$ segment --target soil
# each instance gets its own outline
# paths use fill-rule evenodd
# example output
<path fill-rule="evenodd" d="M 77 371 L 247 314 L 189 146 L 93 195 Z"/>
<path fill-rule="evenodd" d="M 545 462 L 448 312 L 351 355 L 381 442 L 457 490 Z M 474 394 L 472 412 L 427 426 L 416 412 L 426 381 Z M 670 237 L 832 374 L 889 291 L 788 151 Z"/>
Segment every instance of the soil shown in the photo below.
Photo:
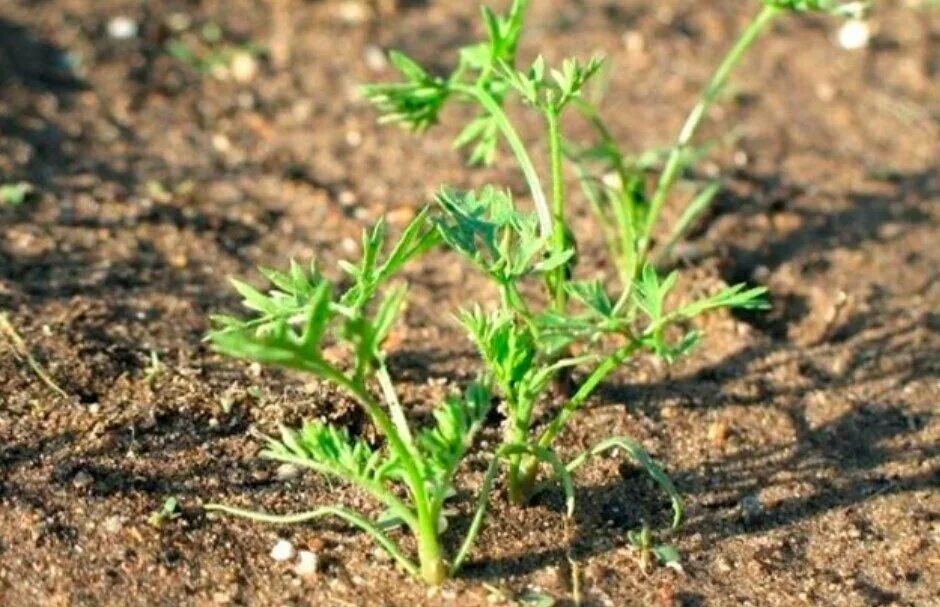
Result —
<path fill-rule="evenodd" d="M 458 45 L 480 34 L 475 2 L 286 2 L 281 17 L 271 17 L 272 3 L 249 1 L 5 0 L 0 7 L 0 178 L 31 183 L 36 190 L 22 206 L 0 206 L 0 304 L 36 359 L 68 396 L 55 396 L 7 342 L 0 346 L 0 605 L 510 605 L 528 591 L 574 605 L 571 579 L 578 578 L 583 605 L 940 605 L 940 165 L 940 12 L 908 2 L 879 2 L 869 46 L 851 53 L 834 44 L 835 21 L 818 17 L 783 18 L 745 61 L 701 137 L 717 143 L 699 171 L 724 179 L 726 188 L 685 247 L 683 291 L 743 280 L 769 285 L 775 308 L 768 314 L 712 317 L 703 323 L 706 339 L 691 357 L 670 368 L 642 359 L 613 376 L 561 438 L 560 451 L 569 456 L 613 432 L 635 437 L 663 462 L 686 498 L 689 520 L 669 541 L 682 552 L 682 569 L 639 570 L 625 534 L 647 520 L 660 530 L 669 518 L 668 504 L 642 474 L 616 458 L 598 460 L 579 473 L 576 530 L 565 538 L 560 495 L 550 492 L 528 510 L 498 500 L 466 571 L 434 593 L 403 575 L 363 535 L 338 524 L 276 528 L 234 519 L 208 520 L 199 507 L 210 500 L 283 512 L 339 501 L 376 512 L 363 496 L 312 476 L 282 481 L 271 464 L 256 460 L 259 433 L 315 415 L 355 425 L 355 409 L 344 398 L 309 379 L 218 357 L 202 342 L 209 314 L 236 308 L 228 276 L 259 277 L 255 267 L 317 256 L 325 268 L 356 254 L 358 232 L 384 214 L 399 229 L 440 184 L 506 183 L 522 195 L 523 184 L 508 161 L 486 171 L 467 171 L 449 145 L 461 117 L 452 115 L 422 138 L 375 124 L 374 112 L 356 97 L 357 84 L 393 77 L 380 51 L 397 47 L 432 65 L 446 67 Z M 534 1 L 523 56 L 605 53 L 614 65 L 604 106 L 618 139 L 637 151 L 669 143 L 712 68 L 756 7 L 756 2 Z M 414 293 L 391 364 L 416 419 L 444 393 L 473 376 L 476 358 L 450 316 L 468 296 L 490 296 L 481 279 L 451 256 L 433 254 L 409 271 Z M 271 45 L 271 54 L 225 79 L 169 56 L 165 43 L 216 22 L 229 44 Z M 269 556 L 278 537 L 318 553 L 319 573 L 303 578 Z M 604 270 L 587 213 L 577 221 L 585 275 Z M 181 515 L 156 529 L 147 519 L 170 495 L 180 499 Z M 139 32 L 126 40 L 109 36 L 108 23 L 119 14 L 135 19 Z M 485 462 L 475 456 L 460 483 L 471 492 Z M 534 138 L 540 126 L 522 116 L 525 137 Z M 573 137 L 587 135 L 585 125 L 571 123 Z M 163 365 L 150 373 L 152 351 Z"/>

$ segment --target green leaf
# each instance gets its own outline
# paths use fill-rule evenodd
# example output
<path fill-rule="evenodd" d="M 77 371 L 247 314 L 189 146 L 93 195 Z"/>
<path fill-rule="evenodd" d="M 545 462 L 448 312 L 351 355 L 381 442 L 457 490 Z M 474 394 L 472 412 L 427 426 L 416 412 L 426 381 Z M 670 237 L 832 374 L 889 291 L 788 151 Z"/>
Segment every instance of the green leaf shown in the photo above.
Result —
<path fill-rule="evenodd" d="M 823 12 L 838 16 L 854 18 L 861 18 L 871 3 L 867 0 L 859 1 L 829 0 L 762 0 L 766 5 L 795 12 Z"/>
<path fill-rule="evenodd" d="M 635 282 L 633 290 L 634 301 L 641 310 L 648 316 L 651 325 L 658 325 L 664 319 L 664 302 L 669 293 L 674 286 L 678 276 L 677 272 L 670 273 L 664 280 L 660 281 L 659 275 L 650 263 L 643 267 L 639 280 Z"/>
<path fill-rule="evenodd" d="M 614 314 L 614 306 L 603 285 L 598 279 L 594 281 L 571 281 L 566 284 L 566 289 L 571 296 L 590 310 L 605 318 L 611 318 Z"/>
<path fill-rule="evenodd" d="M 662 544 L 655 546 L 651 549 L 653 553 L 661 563 L 668 566 L 669 565 L 679 564 L 681 561 L 681 557 L 677 549 L 670 545 Z"/>
<path fill-rule="evenodd" d="M 540 236 L 537 215 L 516 212 L 509 192 L 487 186 L 477 192 L 467 192 L 450 189 L 441 190 L 436 200 L 445 213 L 438 223 L 442 238 L 451 248 L 462 255 L 499 283 L 507 284 L 528 275 L 542 274 L 567 263 L 573 254 L 572 250 L 545 255 L 547 245 L 546 240 Z"/>
<path fill-rule="evenodd" d="M 24 203 L 28 196 L 35 190 L 31 184 L 23 182 L 17 183 L 0 184 L 0 204 L 4 204 L 10 206 L 18 206 Z"/>
<path fill-rule="evenodd" d="M 360 89 L 363 96 L 379 109 L 381 123 L 399 123 L 419 133 L 437 122 L 439 112 L 451 93 L 445 81 L 430 74 L 418 64 L 400 52 L 392 51 L 389 56 L 392 63 L 404 78 L 404 82 L 366 85 Z"/>
<path fill-rule="evenodd" d="M 724 308 L 753 309 L 769 309 L 770 305 L 765 296 L 768 290 L 764 287 L 747 288 L 746 283 L 740 283 L 726 288 L 711 296 L 700 299 L 684 306 L 677 310 L 675 315 L 684 318 L 692 318 L 712 310 Z"/>
<path fill-rule="evenodd" d="M 441 406 L 434 411 L 434 425 L 421 431 L 417 438 L 417 446 L 424 456 L 425 476 L 434 481 L 437 500 L 440 502 L 452 492 L 452 478 L 457 466 L 471 446 L 484 421 L 489 410 L 491 401 L 489 392 L 481 382 L 473 382 L 463 396 L 449 396 Z"/>

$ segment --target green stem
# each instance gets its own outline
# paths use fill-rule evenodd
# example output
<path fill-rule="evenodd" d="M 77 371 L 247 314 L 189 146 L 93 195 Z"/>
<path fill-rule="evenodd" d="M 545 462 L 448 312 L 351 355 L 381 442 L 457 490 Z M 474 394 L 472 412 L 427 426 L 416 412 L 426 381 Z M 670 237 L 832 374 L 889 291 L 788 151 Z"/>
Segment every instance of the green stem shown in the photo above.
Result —
<path fill-rule="evenodd" d="M 531 193 L 539 220 L 541 236 L 547 239 L 553 234 L 551 213 L 538 174 L 524 145 L 498 102 L 487 91 L 480 87 L 457 84 L 451 84 L 452 90 L 472 97 L 492 116 L 516 158 Z"/>
<path fill-rule="evenodd" d="M 465 560 L 482 526 L 489 503 L 493 485 L 498 468 L 499 461 L 515 455 L 531 454 L 537 461 L 544 461 L 550 464 L 561 483 L 566 497 L 566 516 L 570 518 L 574 511 L 575 501 L 574 484 L 570 474 L 564 465 L 551 450 L 535 446 L 520 444 L 507 444 L 499 448 L 491 461 L 478 494 L 479 495 L 477 509 L 472 520 L 466 536 L 452 563 L 451 570 L 452 575 L 458 572 Z"/>
<path fill-rule="evenodd" d="M 324 372 L 324 376 L 349 390 L 358 400 L 381 433 L 385 436 L 391 450 L 398 456 L 403 468 L 407 483 L 412 493 L 417 519 L 417 529 L 414 530 L 417 537 L 419 556 L 423 578 L 431 584 L 440 584 L 447 575 L 446 567 L 443 563 L 437 529 L 438 515 L 429 498 L 423 476 L 418 465 L 420 455 L 410 449 L 398 432 L 395 424 L 389 416 L 361 383 L 353 382 L 342 373 L 328 365 Z"/>
<path fill-rule="evenodd" d="M 416 530 L 418 526 L 418 522 L 410 508 L 403 503 L 397 496 L 380 484 L 360 477 L 353 478 L 344 473 L 306 458 L 283 454 L 270 451 L 262 451 L 261 457 L 267 459 L 311 469 L 315 472 L 327 476 L 333 476 L 341 480 L 346 481 L 358 486 L 372 495 L 384 504 L 411 529 Z"/>
<path fill-rule="evenodd" d="M 634 440 L 626 437 L 611 437 L 600 442 L 569 462 L 566 467 L 567 471 L 571 473 L 591 459 L 607 451 L 618 449 L 624 449 L 640 466 L 644 468 L 657 484 L 666 492 L 670 499 L 674 514 L 672 524 L 674 529 L 679 527 L 683 519 L 684 513 L 681 497 L 673 482 L 657 462 L 651 458 L 641 445 Z"/>
<path fill-rule="evenodd" d="M 746 51 L 781 11 L 777 6 L 765 5 L 761 12 L 754 18 L 726 56 L 713 75 L 697 103 L 688 116 L 669 155 L 666 163 L 657 183 L 643 230 L 639 256 L 643 257 L 648 249 L 652 230 L 667 196 L 682 170 L 683 160 L 691 141 L 708 110 L 724 87 L 732 70 L 738 63 Z"/>
<path fill-rule="evenodd" d="M 406 571 L 417 577 L 422 574 L 422 570 L 402 552 L 394 542 L 372 522 L 359 513 L 341 507 L 322 507 L 311 511 L 287 515 L 277 515 L 259 512 L 217 504 L 206 504 L 203 509 L 210 511 L 218 511 L 256 521 L 274 524 L 294 524 L 301 523 L 327 516 L 336 516 L 363 530 L 373 537 Z"/>
<path fill-rule="evenodd" d="M 552 178 L 552 210 L 554 226 L 552 251 L 561 254 L 567 247 L 567 239 L 565 213 L 565 188 L 562 162 L 563 156 L 558 111 L 552 107 L 546 107 L 544 112 L 548 128 L 551 180 Z M 565 288 L 567 267 L 563 265 L 556 270 L 552 283 L 554 291 L 554 306 L 556 311 L 562 312 L 565 306 L 566 295 Z"/>
<path fill-rule="evenodd" d="M 401 436 L 404 443 L 414 455 L 416 451 L 412 434 L 403 410 L 384 361 L 380 359 L 376 371 L 376 377 L 378 381 L 387 405 L 388 405 L 392 421 Z"/>
<path fill-rule="evenodd" d="M 608 239 L 608 247 L 617 266 L 624 289 L 630 290 L 635 272 L 634 268 L 636 217 L 633 198 L 629 190 L 630 176 L 612 133 L 594 106 L 581 98 L 575 98 L 572 102 L 576 108 L 591 125 L 600 137 L 606 151 L 607 160 L 615 171 L 620 183 L 619 191 L 621 195 L 619 199 L 614 199 L 606 189 L 605 185 L 600 186 L 610 201 L 616 224 L 617 239 Z M 604 222 L 606 218 L 598 211 L 598 221 Z M 607 230 L 610 226 L 604 225 L 602 229 Z"/>
<path fill-rule="evenodd" d="M 618 366 L 635 352 L 640 346 L 639 342 L 632 341 L 614 352 L 602 361 L 581 385 L 578 390 L 566 404 L 545 430 L 541 434 L 537 443 L 539 447 L 548 447 L 557 436 L 565 425 L 572 414 L 579 409 L 596 388 L 598 384 L 602 381 Z"/>

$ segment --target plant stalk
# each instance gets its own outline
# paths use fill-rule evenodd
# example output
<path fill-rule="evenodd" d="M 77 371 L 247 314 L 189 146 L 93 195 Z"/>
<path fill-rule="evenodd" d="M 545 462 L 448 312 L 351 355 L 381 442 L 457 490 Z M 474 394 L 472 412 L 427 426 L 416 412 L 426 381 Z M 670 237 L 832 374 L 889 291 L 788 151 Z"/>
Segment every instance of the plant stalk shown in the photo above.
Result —
<path fill-rule="evenodd" d="M 554 108 L 548 107 L 545 112 L 548 129 L 551 174 L 552 184 L 552 196 L 553 234 L 552 249 L 554 253 L 559 254 L 565 250 L 568 244 L 567 229 L 565 219 L 565 189 L 563 169 L 563 156 L 559 120 L 559 112 Z M 561 312 L 565 309 L 566 297 L 565 287 L 567 268 L 565 264 L 555 270 L 552 282 L 554 307 L 557 312 Z"/>
<path fill-rule="evenodd" d="M 639 347 L 639 342 L 632 341 L 614 352 L 606 358 L 597 366 L 540 436 L 536 444 L 538 448 L 547 448 L 557 436 L 564 427 L 571 415 L 579 409 L 594 391 L 599 383 L 603 380 L 626 359 L 633 355 Z M 531 494 L 534 487 L 538 471 L 539 461 L 533 458 L 527 458 L 522 467 L 522 472 L 518 479 L 518 491 L 523 492 L 523 500 L 527 501 Z"/>
<path fill-rule="evenodd" d="M 639 259 L 643 258 L 648 250 L 652 231 L 667 196 L 682 171 L 683 159 L 696 132 L 710 107 L 726 84 L 731 72 L 741 59 L 746 51 L 780 12 L 780 8 L 770 5 L 766 5 L 751 22 L 728 53 L 713 75 L 697 103 L 688 116 L 667 159 L 666 163 L 657 183 L 646 219 L 639 248 Z"/>
<path fill-rule="evenodd" d="M 480 87 L 457 84 L 452 84 L 452 90 L 468 95 L 476 100 L 494 119 L 514 155 L 525 178 L 533 199 L 540 226 L 540 233 L 543 238 L 549 239 L 553 233 L 552 218 L 548 203 L 537 172 L 531 159 L 523 143 L 503 110 L 490 93 Z"/>

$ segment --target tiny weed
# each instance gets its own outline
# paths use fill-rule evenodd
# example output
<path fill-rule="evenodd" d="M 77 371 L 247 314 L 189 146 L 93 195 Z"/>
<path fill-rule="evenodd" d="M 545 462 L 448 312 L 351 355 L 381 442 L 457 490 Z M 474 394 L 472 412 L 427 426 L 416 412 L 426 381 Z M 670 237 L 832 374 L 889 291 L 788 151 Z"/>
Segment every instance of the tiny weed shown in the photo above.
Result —
<path fill-rule="evenodd" d="M 31 184 L 24 182 L 0 184 L 0 204 L 15 207 L 23 204 L 34 190 Z"/>
<path fill-rule="evenodd" d="M 159 509 L 151 513 L 147 520 L 148 524 L 156 528 L 161 528 L 167 523 L 179 517 L 178 502 L 175 497 L 168 497 L 163 503 Z"/>
<path fill-rule="evenodd" d="M 159 356 L 156 350 L 150 350 L 149 363 L 144 372 L 144 379 L 147 384 L 152 387 L 157 379 L 165 372 L 166 368 L 164 364 L 160 361 Z"/>
<path fill-rule="evenodd" d="M 680 572 L 682 571 L 681 558 L 675 547 L 667 544 L 654 544 L 651 530 L 645 522 L 639 531 L 628 531 L 627 536 L 629 542 L 635 553 L 640 570 L 647 574 L 655 561 L 664 566 L 672 568 Z"/>
<path fill-rule="evenodd" d="M 251 78 L 249 74 L 239 75 L 239 61 L 243 66 L 246 61 L 250 62 L 266 53 L 266 48 L 252 43 L 238 43 L 227 41 L 219 24 L 209 22 L 197 31 L 182 31 L 165 42 L 165 51 L 171 56 L 195 71 L 211 75 L 223 80 L 233 76 L 238 80 Z"/>

